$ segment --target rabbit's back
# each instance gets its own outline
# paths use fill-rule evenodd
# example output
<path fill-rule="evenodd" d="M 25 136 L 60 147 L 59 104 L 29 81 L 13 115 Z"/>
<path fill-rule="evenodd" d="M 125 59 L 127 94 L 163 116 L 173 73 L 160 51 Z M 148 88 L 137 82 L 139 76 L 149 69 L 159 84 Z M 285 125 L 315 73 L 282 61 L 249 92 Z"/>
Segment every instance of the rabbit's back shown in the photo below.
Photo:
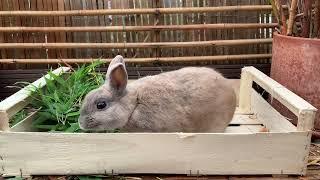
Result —
<path fill-rule="evenodd" d="M 142 78 L 130 84 L 128 87 L 137 93 L 137 104 L 125 128 L 130 131 L 172 132 L 182 131 L 185 132 L 223 132 L 226 127 L 232 119 L 236 104 L 236 97 L 233 89 L 221 74 L 209 68 L 205 68 L 189 67 L 174 71 L 168 72 L 153 76 Z"/>

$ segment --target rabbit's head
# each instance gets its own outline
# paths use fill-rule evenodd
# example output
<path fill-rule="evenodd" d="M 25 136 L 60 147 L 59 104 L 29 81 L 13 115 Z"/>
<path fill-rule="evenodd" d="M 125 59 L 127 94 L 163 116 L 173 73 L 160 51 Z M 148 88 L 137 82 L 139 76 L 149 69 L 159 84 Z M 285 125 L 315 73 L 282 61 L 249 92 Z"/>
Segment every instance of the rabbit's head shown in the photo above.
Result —
<path fill-rule="evenodd" d="M 127 122 L 130 114 L 126 100 L 123 100 L 127 93 L 126 88 L 128 78 L 124 61 L 122 56 L 118 55 L 111 62 L 108 68 L 106 76 L 105 84 L 97 89 L 93 90 L 87 94 L 83 101 L 82 106 L 80 110 L 80 116 L 78 120 L 81 129 L 90 130 L 111 130 L 123 127 Z"/>

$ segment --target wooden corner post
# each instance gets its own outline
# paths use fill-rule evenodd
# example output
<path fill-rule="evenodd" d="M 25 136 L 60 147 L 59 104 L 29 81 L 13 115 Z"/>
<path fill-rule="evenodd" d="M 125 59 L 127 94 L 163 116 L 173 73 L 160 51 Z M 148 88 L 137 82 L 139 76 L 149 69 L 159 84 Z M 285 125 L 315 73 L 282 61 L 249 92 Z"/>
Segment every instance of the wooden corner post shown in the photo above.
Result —
<path fill-rule="evenodd" d="M 252 75 L 248 72 L 246 67 L 243 67 L 241 73 L 240 87 L 239 98 L 239 108 L 242 114 L 243 113 L 251 113 L 251 95 L 253 79 L 252 80 Z"/>
<path fill-rule="evenodd" d="M 297 117 L 298 117 L 297 130 L 300 131 L 309 131 L 313 129 L 314 125 L 314 121 L 316 114 L 317 110 L 315 109 L 304 109 L 300 111 Z"/>
<path fill-rule="evenodd" d="M 9 118 L 8 114 L 4 111 L 0 111 L 0 131 L 8 131 L 10 129 L 9 126 Z"/>

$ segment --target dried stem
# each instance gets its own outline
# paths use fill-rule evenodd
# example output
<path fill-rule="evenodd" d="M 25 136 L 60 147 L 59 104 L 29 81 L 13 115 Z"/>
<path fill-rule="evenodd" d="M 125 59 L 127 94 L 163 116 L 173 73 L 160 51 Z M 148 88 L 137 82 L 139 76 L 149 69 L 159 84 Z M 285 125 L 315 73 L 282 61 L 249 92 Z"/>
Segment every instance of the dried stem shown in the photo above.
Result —
<path fill-rule="evenodd" d="M 314 30 L 314 37 L 320 38 L 320 0 L 316 0 L 315 5 L 315 15 Z"/>
<path fill-rule="evenodd" d="M 301 36 L 306 38 L 310 37 L 310 27 L 312 15 L 312 1 L 310 0 L 304 0 L 303 7 L 303 11 L 304 15 L 303 13 L 302 26 L 302 32 Z"/>
<path fill-rule="evenodd" d="M 290 36 L 292 35 L 292 31 L 295 18 L 296 11 L 297 5 L 297 0 L 292 0 L 291 5 L 291 7 L 289 11 L 290 13 L 289 12 L 289 17 L 288 28 L 287 35 L 291 35 Z"/>
<path fill-rule="evenodd" d="M 280 19 L 279 11 L 276 5 L 276 2 L 274 2 L 278 0 L 270 0 L 272 7 L 273 13 L 274 13 L 278 23 L 281 25 L 282 25 Z"/>

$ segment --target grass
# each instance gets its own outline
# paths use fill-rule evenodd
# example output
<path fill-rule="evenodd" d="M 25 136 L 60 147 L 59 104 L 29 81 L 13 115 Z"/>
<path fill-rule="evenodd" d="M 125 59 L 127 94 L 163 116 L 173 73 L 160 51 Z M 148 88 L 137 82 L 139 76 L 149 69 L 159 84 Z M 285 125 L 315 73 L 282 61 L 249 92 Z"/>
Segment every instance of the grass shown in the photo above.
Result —
<path fill-rule="evenodd" d="M 26 110 L 27 109 L 23 109 L 10 118 L 9 122 L 10 126 L 11 127 L 15 125 L 27 117 L 28 113 Z"/>
<path fill-rule="evenodd" d="M 43 88 L 34 87 L 30 88 L 32 100 L 31 107 L 36 109 L 40 109 L 35 118 L 32 124 L 32 126 L 42 131 L 55 132 L 81 132 L 78 123 L 79 112 L 82 100 L 86 94 L 92 90 L 97 88 L 104 83 L 104 76 L 101 72 L 96 72 L 97 68 L 104 63 L 100 61 L 94 61 L 92 64 L 79 67 L 67 76 L 53 74 L 51 69 L 48 73 L 51 77 L 45 79 L 47 87 Z M 21 110 L 12 120 L 11 125 L 15 124 L 25 117 L 25 111 Z M 23 82 L 23 86 L 31 84 Z"/>

